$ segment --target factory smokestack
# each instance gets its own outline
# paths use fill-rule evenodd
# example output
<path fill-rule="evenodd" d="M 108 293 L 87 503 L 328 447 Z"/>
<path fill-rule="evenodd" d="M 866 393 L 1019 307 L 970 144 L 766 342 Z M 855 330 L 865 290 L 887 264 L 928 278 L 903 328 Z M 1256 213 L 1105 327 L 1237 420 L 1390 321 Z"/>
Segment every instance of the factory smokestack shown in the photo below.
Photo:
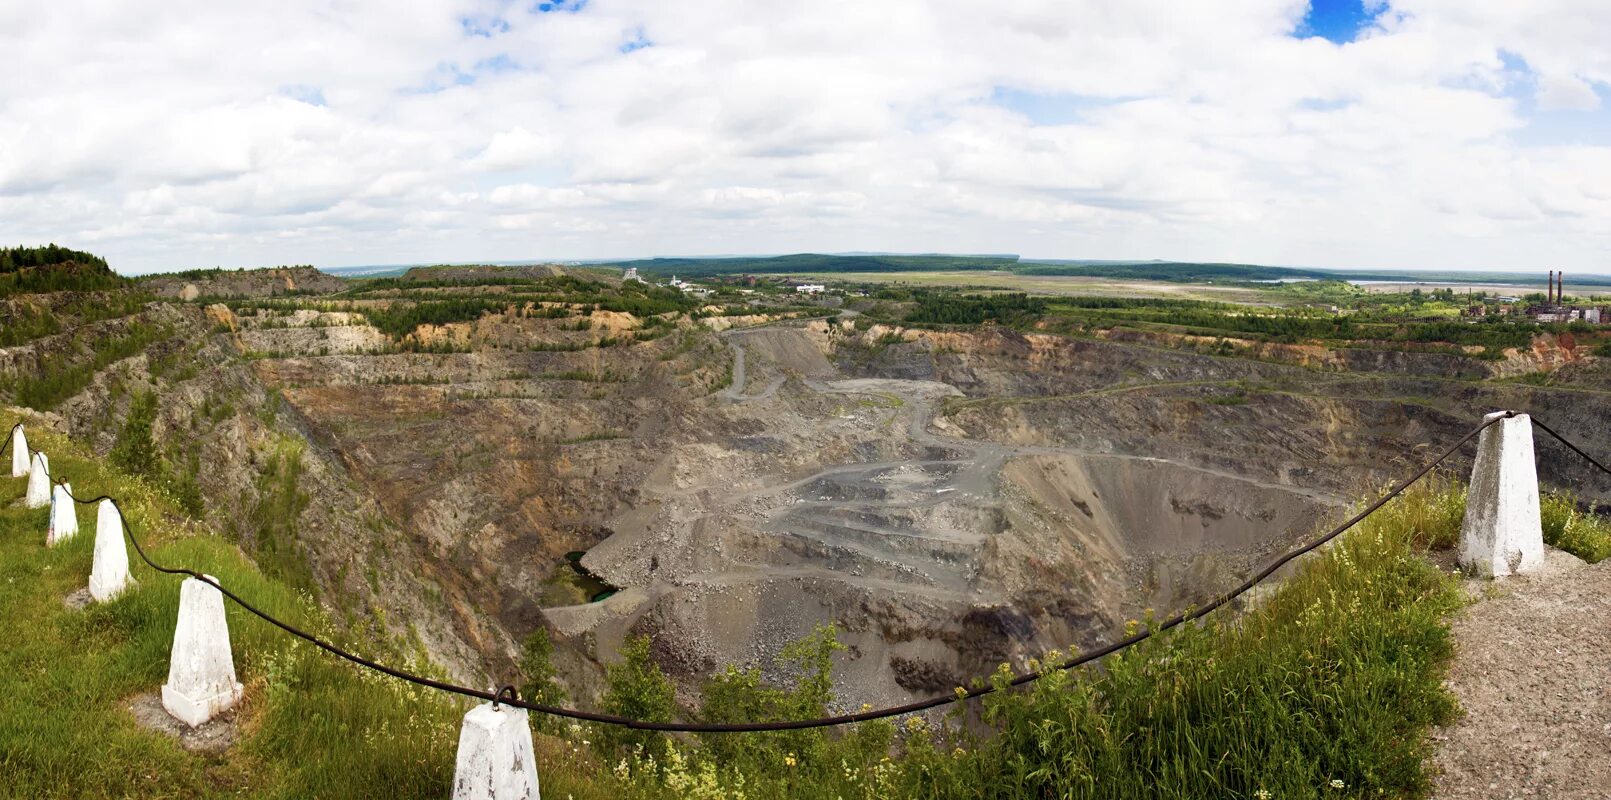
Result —
<path fill-rule="evenodd" d="M 1555 273 L 1554 270 L 1550 270 L 1547 284 L 1546 297 L 1546 305 L 1551 305 L 1554 301 Z"/>
<path fill-rule="evenodd" d="M 1556 302 L 1558 305 L 1564 303 L 1564 271 L 1557 272 Z"/>

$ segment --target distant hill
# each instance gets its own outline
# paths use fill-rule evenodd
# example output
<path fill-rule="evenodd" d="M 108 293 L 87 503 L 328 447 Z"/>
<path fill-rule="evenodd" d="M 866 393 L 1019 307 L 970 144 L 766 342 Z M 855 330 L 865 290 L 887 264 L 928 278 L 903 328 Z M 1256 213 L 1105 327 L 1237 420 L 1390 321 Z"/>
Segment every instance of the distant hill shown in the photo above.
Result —
<path fill-rule="evenodd" d="M 1147 262 L 1031 260 L 1019 262 L 1013 270 L 1021 274 L 1087 276 L 1140 280 L 1153 280 L 1179 282 L 1233 282 L 1293 280 L 1327 280 L 1462 283 L 1539 283 L 1547 277 L 1547 269 L 1528 272 L 1484 272 L 1460 270 L 1424 270 L 1346 269 L 1286 267 L 1230 263 L 1154 261 Z M 1570 284 L 1611 287 L 1611 276 L 1584 274 L 1567 276 Z"/>
<path fill-rule="evenodd" d="M 859 255 L 796 254 L 770 257 L 721 257 L 659 258 L 623 261 L 604 265 L 623 268 L 637 267 L 641 272 L 662 276 L 697 277 L 745 273 L 768 274 L 799 272 L 891 272 L 981 270 L 1011 270 L 1018 262 L 1018 256 L 916 255 Z"/>
<path fill-rule="evenodd" d="M 115 274 L 104 259 L 89 253 L 51 245 L 40 247 L 24 247 L 0 248 L 0 296 L 19 293 L 40 293 L 60 291 L 90 291 L 120 288 L 128 284 L 127 280 Z"/>
<path fill-rule="evenodd" d="M 306 265 L 249 270 L 233 270 L 213 269 L 144 276 L 139 279 L 142 286 L 158 296 L 186 300 L 215 297 L 250 298 L 304 294 L 326 294 L 341 291 L 348 287 L 344 280 Z"/>
<path fill-rule="evenodd" d="M 1213 262 L 1023 259 L 1015 255 L 877 254 L 806 254 L 767 256 L 660 258 L 615 261 L 600 266 L 638 269 L 642 273 L 664 278 L 673 275 L 689 278 L 736 274 L 861 273 L 991 270 L 1030 275 L 1080 276 L 1189 283 L 1240 283 L 1291 280 L 1327 280 L 1462 283 L 1542 283 L 1546 270 L 1523 272 L 1486 272 L 1453 270 L 1330 269 Z M 1583 286 L 1611 286 L 1611 276 L 1586 274 L 1568 276 L 1568 284 Z"/>
<path fill-rule="evenodd" d="M 476 284 L 503 281 L 532 281 L 565 275 L 567 271 L 564 267 L 553 265 L 511 266 L 479 265 L 472 266 L 445 265 L 438 266 L 410 268 L 397 279 L 404 284 L 441 283 Z"/>

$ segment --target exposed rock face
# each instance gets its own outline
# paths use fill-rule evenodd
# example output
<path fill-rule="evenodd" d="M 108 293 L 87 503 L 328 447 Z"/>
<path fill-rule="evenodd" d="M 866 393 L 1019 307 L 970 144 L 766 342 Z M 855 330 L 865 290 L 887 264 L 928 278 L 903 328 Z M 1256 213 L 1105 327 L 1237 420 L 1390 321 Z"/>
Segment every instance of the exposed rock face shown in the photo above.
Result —
<path fill-rule="evenodd" d="M 155 276 L 142 281 L 142 287 L 161 297 L 178 299 L 187 301 L 202 297 L 258 298 L 280 295 L 309 294 L 324 294 L 342 291 L 346 286 L 346 281 L 310 266 L 212 272 L 197 276 L 169 275 Z"/>
<path fill-rule="evenodd" d="M 521 639 L 541 625 L 558 634 L 561 665 L 581 698 L 625 636 L 655 634 L 657 659 L 689 687 L 725 663 L 768 667 L 783 646 L 823 622 L 838 622 L 852 648 L 838 672 L 852 705 L 925 695 L 1052 647 L 1096 645 L 1150 609 L 1165 615 L 1224 590 L 1278 550 L 1340 518 L 1341 504 L 1416 466 L 1495 408 L 1526 408 L 1596 449 L 1611 449 L 1611 369 L 1561 343 L 1540 342 L 1559 387 L 1471 380 L 1511 368 L 1510 363 L 1399 351 L 1248 352 L 1266 359 L 1220 357 L 1178 342 L 1081 339 L 997 329 L 945 333 L 821 320 L 715 332 L 683 320 L 652 341 L 636 341 L 647 320 L 595 310 L 584 325 L 512 311 L 422 330 L 414 342 L 469 352 L 406 352 L 364 320 L 359 313 L 305 311 L 269 316 L 155 303 L 135 317 L 92 324 L 114 332 L 142 320 L 174 332 L 146 352 L 115 363 L 59 409 L 68 428 L 110 451 L 134 392 L 162 387 L 156 439 L 190 448 L 210 466 L 198 478 L 220 524 L 256 553 L 291 547 L 326 605 L 409 646 L 420 645 L 463 680 L 511 675 Z M 1603 498 L 1611 485 L 1540 445 L 1540 478 Z M 0 373 L 72 353 L 65 335 L 0 350 Z M 621 591 L 590 604 L 565 556 L 580 550 L 584 569 Z M 264 527 L 265 518 L 292 520 L 289 530 Z"/>
<path fill-rule="evenodd" d="M 468 283 L 484 281 L 490 278 L 501 279 L 537 279 L 571 274 L 569 269 L 559 265 L 502 266 L 480 265 L 440 266 L 411 268 L 401 276 L 400 281 L 418 283 L 429 282 Z M 597 275 L 589 273 L 589 278 L 598 279 Z"/>

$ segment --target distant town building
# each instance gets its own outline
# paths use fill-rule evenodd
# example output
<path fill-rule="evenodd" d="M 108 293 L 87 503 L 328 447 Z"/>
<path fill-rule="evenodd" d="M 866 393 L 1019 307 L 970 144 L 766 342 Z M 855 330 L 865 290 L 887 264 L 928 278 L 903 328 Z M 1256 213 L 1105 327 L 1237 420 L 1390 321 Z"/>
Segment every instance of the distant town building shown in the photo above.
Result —
<path fill-rule="evenodd" d="M 1523 313 L 1535 321 L 1544 324 L 1580 321 L 1595 325 L 1611 323 L 1611 310 L 1600 307 L 1592 307 L 1567 304 L 1564 300 L 1564 272 L 1552 271 L 1550 273 L 1545 303 L 1528 306 Z M 1513 298 L 1498 298 L 1502 300 L 1510 300 Z"/>
<path fill-rule="evenodd" d="M 823 293 L 826 288 L 824 284 L 802 284 L 795 287 L 797 293 L 810 294 Z"/>

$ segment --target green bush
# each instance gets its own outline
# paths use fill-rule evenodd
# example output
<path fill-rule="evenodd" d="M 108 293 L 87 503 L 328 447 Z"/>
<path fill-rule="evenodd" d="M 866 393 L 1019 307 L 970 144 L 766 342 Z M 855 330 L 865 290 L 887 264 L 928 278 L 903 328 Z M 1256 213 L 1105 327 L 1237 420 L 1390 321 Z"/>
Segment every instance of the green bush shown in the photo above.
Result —
<path fill-rule="evenodd" d="M 1460 486 L 1442 476 L 1414 487 L 1336 542 L 1300 562 L 1294 575 L 1240 616 L 1221 611 L 1080 670 L 1049 670 L 1033 685 L 1009 690 L 1005 669 L 994 678 L 1001 690 L 969 705 L 944 728 L 925 718 L 865 723 L 832 730 L 703 735 L 694 740 L 615 728 L 566 726 L 568 742 L 540 732 L 536 739 L 545 791 L 582 798 L 1093 798 L 1404 797 L 1427 790 L 1428 727 L 1450 719 L 1456 708 L 1441 682 L 1452 648 L 1446 617 L 1461 603 L 1457 584 L 1423 558 L 1425 546 L 1451 542 L 1464 506 Z M 0 670 L 0 769 L 25 796 L 131 795 L 436 797 L 447 793 L 463 700 L 351 667 L 227 606 L 248 702 L 240 742 L 223 757 L 194 755 L 134 727 L 123 699 L 161 684 L 175 598 L 172 581 L 136 565 L 137 587 L 127 598 L 80 613 L 63 608 L 60 594 L 80 584 L 89 559 L 88 537 L 48 550 L 38 543 L 41 513 L 10 505 L 20 485 L 0 497 L 0 570 L 17 580 L 0 582 L 0 631 L 10 643 L 0 656 L 30 668 Z M 339 641 L 351 640 L 308 599 L 250 565 L 229 542 L 206 536 L 174 540 L 173 505 L 136 481 L 92 465 L 52 433 L 39 433 L 59 472 L 87 492 L 122 496 L 134 527 L 162 560 L 200 567 L 272 611 Z M 711 679 L 697 717 L 715 722 L 797 718 L 833 711 L 832 668 L 840 644 L 833 628 L 822 628 L 781 654 L 781 685 L 770 685 L 757 670 L 727 669 Z M 654 663 L 648 638 L 636 638 L 607 669 L 602 711 L 665 721 L 678 715 L 672 684 Z M 522 653 L 528 698 L 559 698 L 547 638 L 532 636 Z M 1570 540 L 1585 519 L 1566 501 L 1551 497 L 1545 516 L 1554 541 Z M 47 708 L 32 700 L 45 693 L 57 698 Z M 269 477 L 284 482 L 286 460 Z"/>
<path fill-rule="evenodd" d="M 1461 602 L 1456 583 L 1424 559 L 1423 546 L 1457 531 L 1463 491 L 1446 479 L 1415 486 L 1349 534 L 1307 561 L 1261 605 L 1236 618 L 1224 613 L 1155 637 L 1094 667 L 1068 672 L 1049 669 L 1032 687 L 1008 689 L 1006 667 L 994 678 L 1000 691 L 985 697 L 977 711 L 989 732 L 977 735 L 961 724 L 937 729 L 919 717 L 902 722 L 898 739 L 889 723 L 866 723 L 800 740 L 800 733 L 703 735 L 699 749 L 667 743 L 654 770 L 636 769 L 627 796 L 753 798 L 1091 798 L 1184 797 L 1198 798 L 1411 796 L 1427 790 L 1428 726 L 1452 719 L 1455 703 L 1442 686 L 1443 669 L 1453 652 L 1446 618 Z M 775 718 L 792 695 L 808 706 L 823 698 L 816 677 L 827 653 L 821 632 L 807 646 L 806 690 L 768 689 L 754 672 L 729 669 L 713 680 L 705 703 L 707 718 Z M 1044 659 L 1048 665 L 1065 657 L 1054 651 Z"/>
<path fill-rule="evenodd" d="M 282 437 L 270 454 L 256 482 L 258 497 L 250 518 L 256 522 L 251 541 L 254 558 L 265 573 L 298 588 L 311 589 L 314 585 L 311 569 L 302 553 L 298 532 L 299 518 L 309 501 L 307 494 L 300 489 L 300 480 L 304 446 L 299 440 Z"/>
<path fill-rule="evenodd" d="M 0 321 L 0 347 L 9 347 L 56 333 L 60 330 L 60 325 L 54 314 L 39 308 L 23 305 L 12 308 L 10 316 Z"/>
<path fill-rule="evenodd" d="M 95 255 L 50 244 L 42 247 L 24 247 L 0 248 L 0 296 L 15 293 L 40 293 L 66 291 L 92 291 L 121 288 L 129 282 L 112 272 L 105 260 Z"/>
<path fill-rule="evenodd" d="M 142 391 L 133 398 L 129 413 L 109 455 L 110 460 L 114 466 L 132 475 L 138 475 L 154 481 L 159 480 L 163 473 L 161 458 L 151 435 L 157 408 L 156 395 L 149 391 Z"/>
<path fill-rule="evenodd" d="M 628 639 L 620 650 L 621 661 L 609 666 L 606 671 L 607 689 L 601 701 L 603 712 L 645 721 L 658 722 L 670 721 L 676 710 L 673 685 L 650 657 L 651 640 L 645 636 Z M 641 753 L 650 758 L 660 757 L 665 751 L 666 739 L 660 734 L 614 726 L 601 726 L 597 736 L 605 752 L 618 757 L 627 753 Z"/>
<path fill-rule="evenodd" d="M 31 375 L 17 374 L 0 383 L 0 391 L 9 391 L 16 404 L 40 410 L 49 410 L 76 394 L 92 381 L 96 373 L 115 362 L 142 352 L 153 343 L 167 337 L 170 329 L 141 322 L 129 324 L 121 335 L 96 338 L 82 345 L 88 349 L 88 355 L 75 360 L 64 358 L 51 360 L 39 373 Z"/>
<path fill-rule="evenodd" d="M 1611 522 L 1600 516 L 1579 511 L 1576 495 L 1568 492 L 1543 495 L 1540 507 L 1544 542 L 1549 545 L 1573 554 L 1590 563 L 1597 563 L 1611 556 Z"/>
<path fill-rule="evenodd" d="M 528 701 L 542 704 L 557 705 L 568 701 L 568 694 L 559 683 L 557 670 L 552 662 L 553 647 L 546 629 L 538 628 L 524 640 L 522 649 L 521 670 L 526 677 L 520 695 Z"/>
<path fill-rule="evenodd" d="M 13 505 L 23 487 L 14 481 L 0 491 L 0 674 L 0 796 L 40 798 L 187 797 L 349 797 L 438 798 L 450 795 L 457 732 L 467 704 L 461 699 L 352 667 L 225 603 L 238 675 L 246 687 L 233 747 L 221 755 L 186 751 L 176 739 L 141 728 L 128 709 L 131 698 L 157 693 L 167 673 L 180 578 L 154 572 L 130 552 L 133 587 L 114 601 L 74 610 L 61 599 L 85 584 L 94 545 L 94 509 L 80 507 L 80 522 L 89 528 L 54 548 L 43 547 L 44 512 Z M 334 626 L 312 599 L 260 573 L 232 542 L 175 522 L 183 515 L 155 486 L 119 471 L 41 425 L 29 428 L 30 443 L 51 453 L 52 476 L 71 481 L 80 496 L 118 496 L 130 530 L 158 563 L 191 567 L 210 575 L 281 619 L 383 660 L 399 661 L 383 644 Z M 588 799 L 604 797 L 568 780 L 567 769 L 554 769 L 554 788 Z"/>

